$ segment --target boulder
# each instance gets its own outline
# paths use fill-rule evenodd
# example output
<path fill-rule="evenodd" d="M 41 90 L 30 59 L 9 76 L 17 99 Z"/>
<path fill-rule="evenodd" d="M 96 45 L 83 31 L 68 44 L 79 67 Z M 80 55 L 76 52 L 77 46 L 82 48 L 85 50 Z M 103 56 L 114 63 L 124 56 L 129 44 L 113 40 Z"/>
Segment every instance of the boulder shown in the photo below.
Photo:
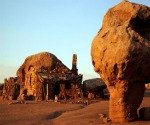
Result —
<path fill-rule="evenodd" d="M 87 97 L 89 92 L 94 94 L 96 96 L 104 98 L 102 97 L 104 97 L 104 93 L 103 90 L 107 88 L 106 84 L 104 83 L 102 79 L 98 78 L 93 78 L 95 79 L 90 79 L 83 81 L 83 84 L 82 88 L 84 96 Z"/>
<path fill-rule="evenodd" d="M 25 80 L 25 74 L 27 74 L 30 70 L 39 71 L 42 69 L 42 70 L 46 69 L 44 70 L 49 70 L 49 71 L 54 69 L 56 65 L 56 63 L 58 60 L 56 56 L 50 53 L 46 52 L 42 52 L 34 55 L 30 55 L 32 56 L 27 57 L 22 65 L 17 71 L 17 76 L 20 81 L 20 82 L 24 82 Z"/>
<path fill-rule="evenodd" d="M 42 86 L 43 78 L 39 74 L 40 72 L 44 72 L 47 77 L 47 73 L 55 69 L 56 69 L 57 71 L 56 66 L 59 62 L 59 67 L 64 66 L 58 58 L 54 55 L 50 53 L 46 52 L 42 52 L 34 55 L 32 55 L 26 58 L 24 62 L 18 70 L 17 73 L 18 82 L 21 84 L 21 91 L 25 89 L 27 90 L 27 94 L 29 99 L 33 99 L 35 96 L 37 100 L 42 100 L 43 94 L 42 96 L 43 88 L 43 84 Z"/>
<path fill-rule="evenodd" d="M 145 88 L 145 84 L 150 82 L 150 41 L 150 7 L 126 1 L 123 1 L 114 7 L 108 10 L 108 11 L 104 17 L 102 27 L 98 33 L 95 37 L 92 43 L 91 53 L 92 59 L 92 63 L 96 72 L 100 74 L 101 77 L 105 82 L 110 93 L 109 112 L 109 116 L 112 122 L 122 122 L 135 120 L 137 117 L 137 110 L 141 103 L 143 99 Z"/>
<path fill-rule="evenodd" d="M 49 71 L 54 69 L 56 65 L 56 63 L 58 60 L 56 56 L 50 53 L 46 52 L 42 52 L 34 55 L 32 55 L 26 58 L 24 62 L 17 71 L 17 75 L 18 81 L 21 81 L 19 82 L 23 83 L 27 80 L 24 79 L 27 77 L 28 73 L 32 74 L 32 71 L 33 72 L 39 72 L 41 70 L 47 70 Z M 34 75 L 36 74 L 33 73 L 33 74 Z"/>
<path fill-rule="evenodd" d="M 150 107 L 144 107 L 139 110 L 139 115 L 140 119 L 145 120 L 150 120 Z"/>

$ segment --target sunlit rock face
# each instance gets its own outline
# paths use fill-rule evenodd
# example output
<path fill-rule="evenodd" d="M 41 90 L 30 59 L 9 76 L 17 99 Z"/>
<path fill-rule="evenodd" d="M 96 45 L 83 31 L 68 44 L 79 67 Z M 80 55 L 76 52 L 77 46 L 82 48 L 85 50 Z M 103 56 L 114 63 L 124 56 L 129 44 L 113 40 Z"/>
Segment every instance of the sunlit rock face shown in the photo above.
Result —
<path fill-rule="evenodd" d="M 150 82 L 150 23 L 150 8 L 146 6 L 133 3 L 129 2 L 121 2 L 121 3 L 110 9 L 109 10 L 104 17 L 102 27 L 94 39 L 92 43 L 91 53 L 93 66 L 96 72 L 100 74 L 101 77 L 107 85 L 110 93 L 109 112 L 109 116 L 113 122 L 118 122 L 131 121 L 137 119 L 137 110 L 140 105 L 142 101 L 145 89 L 145 85 L 143 84 Z"/>
<path fill-rule="evenodd" d="M 17 72 L 17 76 L 19 80 L 18 81 L 22 84 L 20 85 L 24 86 L 22 87 L 27 89 L 28 95 L 33 95 L 37 93 L 35 91 L 38 86 L 39 89 L 38 84 L 42 84 L 41 83 L 38 73 L 39 71 L 44 70 L 50 71 L 54 69 L 56 66 L 56 62 L 58 62 L 59 61 L 56 56 L 50 53 L 46 52 L 41 52 L 43 53 L 37 53 L 39 54 L 32 55 L 26 58 L 24 62 L 20 68 L 19 68 Z"/>
<path fill-rule="evenodd" d="M 82 82 L 82 74 L 78 74 L 77 63 L 77 55 L 73 54 L 72 68 L 71 70 L 67 67 L 54 55 L 50 53 L 46 52 L 41 52 L 43 53 L 38 53 L 30 56 L 26 58 L 24 62 L 17 71 L 17 80 L 18 82 L 21 86 L 20 95 L 25 93 L 26 96 L 27 94 L 27 99 L 31 99 L 31 100 L 35 99 L 37 101 L 45 100 L 50 99 L 54 99 L 55 95 L 59 95 L 59 99 L 75 98 L 79 98 L 78 97 L 80 91 L 80 87 Z"/>

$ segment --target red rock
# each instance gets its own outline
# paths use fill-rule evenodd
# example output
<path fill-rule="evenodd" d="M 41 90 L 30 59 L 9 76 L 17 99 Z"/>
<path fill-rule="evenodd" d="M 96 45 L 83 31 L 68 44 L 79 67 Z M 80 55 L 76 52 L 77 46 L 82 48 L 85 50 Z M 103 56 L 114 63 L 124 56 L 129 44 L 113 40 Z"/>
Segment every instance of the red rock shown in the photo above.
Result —
<path fill-rule="evenodd" d="M 145 89 L 144 83 L 148 83 L 150 80 L 150 38 L 150 8 L 146 6 L 133 3 L 126 1 L 124 1 L 109 10 L 106 14 L 104 18 L 102 27 L 94 39 L 92 43 L 92 47 L 91 51 L 92 61 L 95 71 L 99 73 L 101 77 L 107 85 L 110 93 L 109 116 L 113 122 L 118 122 L 131 121 L 137 119 L 137 110 L 140 105 L 142 101 Z"/>
<path fill-rule="evenodd" d="M 55 95 L 59 95 L 59 99 L 64 98 L 66 99 L 69 95 L 69 98 L 75 98 L 75 97 L 78 93 L 77 89 L 78 90 L 80 90 L 80 88 L 82 80 L 82 75 L 80 74 L 78 74 L 77 64 L 77 56 L 75 53 L 73 56 L 73 65 L 71 70 L 66 66 L 54 55 L 48 52 L 41 52 L 43 53 L 38 53 L 34 55 L 32 55 L 26 58 L 24 62 L 20 67 L 17 72 L 17 79 L 21 86 L 21 91 L 27 91 L 27 95 L 28 99 L 32 99 L 32 101 L 35 97 L 35 100 L 40 101 L 46 99 L 54 99 Z M 73 86 L 76 86 L 76 88 L 71 87 Z"/>

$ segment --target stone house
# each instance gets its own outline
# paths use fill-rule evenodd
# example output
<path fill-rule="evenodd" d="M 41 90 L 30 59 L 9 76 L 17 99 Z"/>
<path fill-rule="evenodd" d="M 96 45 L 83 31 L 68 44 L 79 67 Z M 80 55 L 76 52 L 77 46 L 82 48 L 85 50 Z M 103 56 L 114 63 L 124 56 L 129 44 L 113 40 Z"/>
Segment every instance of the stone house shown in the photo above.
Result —
<path fill-rule="evenodd" d="M 79 97 L 81 97 L 81 95 L 79 95 L 82 81 L 82 75 L 78 74 L 77 63 L 77 56 L 75 53 L 73 56 L 72 65 L 72 69 L 70 69 L 63 64 L 56 56 L 50 53 L 46 52 L 42 52 L 28 57 L 26 59 L 22 65 L 18 70 L 17 73 L 17 77 L 15 81 L 10 82 L 8 86 L 11 86 L 15 84 L 19 85 L 20 93 L 25 93 L 26 95 L 26 99 L 39 100 L 45 100 L 54 99 L 56 95 L 59 99 L 71 99 L 69 98 L 75 99 Z M 5 87 L 7 91 L 4 92 L 8 94 L 8 91 L 13 90 L 12 87 L 8 90 L 9 89 Z M 12 94 L 11 94 L 9 91 L 9 95 L 14 95 Z M 14 98 L 12 99 L 16 99 L 16 97 Z M 6 81 L 5 84 L 7 84 Z M 13 93 L 15 92 L 10 92 Z"/>

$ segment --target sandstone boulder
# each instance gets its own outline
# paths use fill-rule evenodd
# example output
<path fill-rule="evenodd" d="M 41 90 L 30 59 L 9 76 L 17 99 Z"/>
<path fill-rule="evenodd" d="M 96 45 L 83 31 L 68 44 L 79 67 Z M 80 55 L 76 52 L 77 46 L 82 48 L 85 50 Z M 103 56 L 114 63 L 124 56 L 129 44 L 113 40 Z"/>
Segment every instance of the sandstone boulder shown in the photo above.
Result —
<path fill-rule="evenodd" d="M 39 69 L 44 68 L 48 70 L 51 70 L 55 68 L 56 62 L 58 60 L 56 56 L 47 52 L 43 52 L 41 53 L 37 53 L 39 54 L 32 55 L 26 58 L 24 62 L 20 68 L 19 68 L 17 72 L 17 76 L 20 77 L 18 76 L 22 77 L 22 75 L 23 75 L 30 70 L 30 68 L 34 66 L 35 70 L 41 70 Z"/>
<path fill-rule="evenodd" d="M 65 71 L 69 69 L 54 55 L 50 53 L 46 52 L 41 52 L 43 53 L 40 53 L 27 57 L 21 67 L 18 69 L 17 74 L 18 81 L 21 85 L 21 89 L 26 89 L 29 97 L 30 98 L 30 94 L 32 96 L 31 98 L 36 97 L 38 97 L 38 100 L 42 100 L 43 87 L 42 83 L 44 79 L 39 75 L 39 73 L 43 72 L 45 76 L 42 76 L 44 77 L 48 77 L 48 73 L 55 70 L 55 72 L 63 70 L 64 73 Z"/>
<path fill-rule="evenodd" d="M 91 51 L 92 61 L 95 71 L 99 73 L 101 77 L 107 85 L 110 93 L 109 112 L 109 116 L 113 122 L 118 122 L 131 121 L 137 119 L 137 110 L 140 105 L 142 101 L 145 89 L 144 83 L 149 83 L 150 81 L 150 39 L 150 8 L 146 6 L 133 3 L 126 1 L 124 1 L 109 10 L 104 17 L 102 27 L 94 39 L 92 43 L 92 47 Z"/>
<path fill-rule="evenodd" d="M 55 67 L 56 63 L 58 60 L 56 56 L 47 52 L 43 52 L 41 53 L 37 53 L 39 54 L 32 55 L 26 58 L 24 62 L 20 68 L 18 69 L 17 73 L 18 81 L 20 81 L 20 82 L 25 84 L 24 81 L 25 83 L 25 78 L 30 71 L 32 72 L 36 72 L 41 70 L 42 69 L 49 70 L 53 70 Z"/>
<path fill-rule="evenodd" d="M 90 92 L 94 94 L 94 95 L 99 97 L 104 98 L 104 89 L 108 88 L 107 87 L 105 83 L 104 83 L 102 79 L 98 78 L 93 78 L 95 79 L 90 79 L 83 81 L 83 85 L 82 88 L 84 96 L 87 97 L 89 91 Z"/>

